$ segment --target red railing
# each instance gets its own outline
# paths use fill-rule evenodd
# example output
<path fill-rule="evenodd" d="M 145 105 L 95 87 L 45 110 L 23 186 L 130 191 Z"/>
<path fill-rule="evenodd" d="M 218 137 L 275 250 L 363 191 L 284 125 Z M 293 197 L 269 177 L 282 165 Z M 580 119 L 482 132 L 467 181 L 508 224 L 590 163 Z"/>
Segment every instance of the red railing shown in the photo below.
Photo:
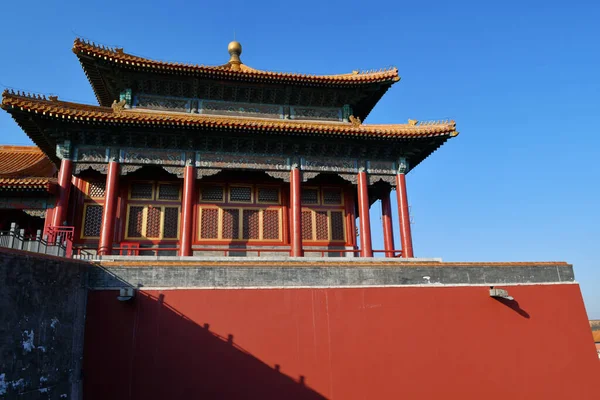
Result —
<path fill-rule="evenodd" d="M 47 229 L 48 241 L 55 243 L 65 243 L 66 248 L 66 252 L 65 256 L 70 258 L 73 254 L 74 226 L 48 226 Z"/>

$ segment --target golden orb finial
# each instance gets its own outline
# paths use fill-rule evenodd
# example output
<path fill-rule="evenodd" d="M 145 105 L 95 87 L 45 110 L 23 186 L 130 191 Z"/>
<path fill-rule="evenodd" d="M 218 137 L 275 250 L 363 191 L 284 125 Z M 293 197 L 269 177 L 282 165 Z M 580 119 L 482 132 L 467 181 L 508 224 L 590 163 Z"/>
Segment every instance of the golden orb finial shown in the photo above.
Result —
<path fill-rule="evenodd" d="M 242 64 L 241 59 L 240 61 L 240 56 L 242 52 L 242 47 L 240 43 L 236 41 L 231 41 L 228 46 L 228 51 L 230 55 L 230 59 L 228 64 L 229 64 L 231 69 L 235 71 L 240 71 L 240 64 Z"/>
<path fill-rule="evenodd" d="M 231 56 L 236 55 L 239 57 L 241 55 L 242 51 L 242 47 L 240 43 L 236 41 L 233 41 L 229 43 L 228 47 L 228 51 Z"/>

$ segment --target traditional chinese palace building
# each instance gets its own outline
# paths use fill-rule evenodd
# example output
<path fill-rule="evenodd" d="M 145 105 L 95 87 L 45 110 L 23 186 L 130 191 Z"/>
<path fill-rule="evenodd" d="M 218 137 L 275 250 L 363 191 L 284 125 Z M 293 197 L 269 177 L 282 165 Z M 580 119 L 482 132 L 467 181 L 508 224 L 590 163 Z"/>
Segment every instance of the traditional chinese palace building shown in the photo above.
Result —
<path fill-rule="evenodd" d="M 48 209 L 47 226 L 74 226 L 76 248 L 107 254 L 139 254 L 141 248 L 162 248 L 161 255 L 209 254 L 206 249 L 224 254 L 254 249 L 300 256 L 308 252 L 336 249 L 331 255 L 373 256 L 369 207 L 377 198 L 382 200 L 383 230 L 386 256 L 413 257 L 406 191 L 405 174 L 457 133 L 454 122 L 409 123 L 393 125 L 371 125 L 362 123 L 385 92 L 400 79 L 397 69 L 324 76 L 269 72 L 250 68 L 241 62 L 242 47 L 237 41 L 229 44 L 230 61 L 221 66 L 211 67 L 154 61 L 126 54 L 122 49 L 109 49 L 77 40 L 73 48 L 101 105 L 91 106 L 20 93 L 4 92 L 2 106 L 59 169 L 56 205 Z M 396 188 L 402 251 L 395 251 L 389 195 Z M 359 219 L 359 241 L 355 233 L 355 218 Z"/>
<path fill-rule="evenodd" d="M 388 89 L 400 80 L 397 69 L 330 75 L 309 75 L 258 70 L 243 64 L 241 44 L 229 43 L 229 61 L 219 67 L 155 61 L 77 39 L 72 47 L 97 97 L 98 105 L 78 104 L 51 97 L 4 91 L 1 108 L 10 114 L 37 147 L 0 146 L 0 337 L 0 397 L 70 399 L 438 399 L 597 399 L 600 369 L 580 291 L 571 265 L 561 262 L 461 263 L 414 257 L 405 176 L 449 139 L 458 135 L 454 121 L 371 124 L 363 122 Z M 372 238 L 369 210 L 380 199 L 383 240 Z M 61 246 L 66 238 L 66 257 L 32 254 L 37 249 Z M 391 196 L 397 196 L 398 220 L 393 222 Z M 394 248 L 394 235 L 400 235 L 401 249 Z"/>

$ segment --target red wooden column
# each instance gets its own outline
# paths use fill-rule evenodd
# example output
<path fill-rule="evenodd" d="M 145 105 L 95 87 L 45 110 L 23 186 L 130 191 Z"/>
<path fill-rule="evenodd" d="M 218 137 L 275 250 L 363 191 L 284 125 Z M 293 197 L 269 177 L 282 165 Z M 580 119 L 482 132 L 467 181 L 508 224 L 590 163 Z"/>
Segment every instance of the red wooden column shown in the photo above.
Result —
<path fill-rule="evenodd" d="M 360 238 L 360 257 L 373 257 L 371 236 L 370 223 L 369 209 L 368 186 L 366 171 L 360 171 L 358 174 L 358 195 Z"/>
<path fill-rule="evenodd" d="M 301 223 L 302 219 L 301 206 L 301 175 L 298 166 L 293 166 L 290 172 L 290 207 L 291 211 L 290 226 L 290 245 L 291 243 L 290 254 L 293 257 L 303 257 L 304 255 L 302 244 L 302 230 Z"/>
<path fill-rule="evenodd" d="M 400 231 L 402 247 L 402 258 L 413 258 L 414 256 L 413 251 L 411 229 L 407 195 L 405 175 L 408 168 L 407 160 L 401 159 L 399 163 L 400 165 L 396 179 L 396 190 L 397 196 Z"/>
<path fill-rule="evenodd" d="M 53 214 L 52 221 L 52 226 L 63 226 L 66 221 L 68 208 L 70 189 L 71 191 L 71 185 L 73 165 L 73 161 L 64 157 L 61 161 L 60 169 L 58 175 L 58 187 L 57 200 Z"/>
<path fill-rule="evenodd" d="M 196 174 L 196 168 L 193 166 L 186 166 L 184 172 L 184 174 L 182 208 L 181 223 L 181 235 L 179 255 L 182 256 L 190 256 L 194 253 L 192 251 L 193 233 L 193 225 L 194 197 Z"/>
<path fill-rule="evenodd" d="M 388 257 L 394 257 L 395 254 L 393 231 L 392 214 L 390 198 L 390 192 L 386 191 L 382 196 L 381 200 L 383 232 L 385 256 Z"/>
<path fill-rule="evenodd" d="M 114 239 L 114 230 L 116 214 L 116 204 L 119 190 L 118 186 L 119 170 L 119 163 L 114 161 L 109 161 L 105 189 L 105 199 L 102 217 L 102 222 L 99 245 L 98 252 L 99 255 L 111 255 Z"/>

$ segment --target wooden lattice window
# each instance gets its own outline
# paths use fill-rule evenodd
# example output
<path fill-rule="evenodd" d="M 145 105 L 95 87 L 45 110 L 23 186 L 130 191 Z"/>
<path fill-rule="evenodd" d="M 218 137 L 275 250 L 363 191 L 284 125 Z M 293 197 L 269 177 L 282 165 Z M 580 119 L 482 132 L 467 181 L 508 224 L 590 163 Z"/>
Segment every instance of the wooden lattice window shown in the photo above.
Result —
<path fill-rule="evenodd" d="M 258 194 L 257 197 L 258 203 L 280 204 L 280 193 L 279 188 L 275 187 L 264 187 L 260 186 L 256 189 Z"/>
<path fill-rule="evenodd" d="M 99 238 L 101 232 L 102 220 L 103 206 L 96 204 L 84 204 L 83 219 L 81 238 Z"/>
<path fill-rule="evenodd" d="M 274 240 L 278 240 L 280 237 L 280 212 L 277 208 L 272 210 L 268 209 L 263 211 L 263 224 L 262 238 L 265 240 L 271 239 Z"/>
<path fill-rule="evenodd" d="M 202 186 L 200 192 L 200 200 L 204 202 L 224 202 L 224 187 L 215 185 Z"/>
<path fill-rule="evenodd" d="M 323 188 L 322 193 L 323 205 L 343 205 L 343 197 L 341 188 Z"/>
<path fill-rule="evenodd" d="M 314 240 L 313 237 L 314 237 L 313 232 L 313 220 L 312 216 L 313 212 L 309 210 L 303 210 L 302 213 L 302 239 L 305 240 Z"/>
<path fill-rule="evenodd" d="M 178 239 L 179 235 L 180 206 L 148 205 L 130 205 L 128 208 L 127 218 L 126 239 Z"/>
<path fill-rule="evenodd" d="M 252 186 L 233 186 L 229 188 L 229 201 L 239 203 L 251 203 L 253 199 L 252 198 Z"/>
<path fill-rule="evenodd" d="M 325 241 L 329 240 L 329 230 L 328 211 L 315 211 L 315 224 L 316 230 L 315 237 L 316 235 L 316 240 L 321 241 Z"/>
<path fill-rule="evenodd" d="M 154 195 L 154 186 L 152 182 L 133 182 L 130 187 L 130 199 L 135 200 L 153 200 L 154 198 L 153 193 Z"/>
<path fill-rule="evenodd" d="M 102 180 L 103 181 L 92 181 L 88 182 L 88 197 L 95 199 L 100 199 L 105 197 L 106 181 Z"/>
<path fill-rule="evenodd" d="M 205 206 L 200 208 L 200 219 L 198 236 L 200 240 L 235 241 L 282 241 L 282 213 L 280 208 L 266 208 L 268 209 L 237 207 L 229 207 L 223 208 L 215 206 Z"/>
<path fill-rule="evenodd" d="M 163 239 L 177 239 L 179 236 L 179 216 L 180 212 L 178 207 L 164 207 L 163 233 Z"/>
<path fill-rule="evenodd" d="M 177 201 L 181 200 L 181 187 L 179 184 L 163 183 L 158 184 L 158 193 L 157 200 L 164 201 Z"/>
<path fill-rule="evenodd" d="M 344 215 L 342 211 L 330 211 L 331 219 L 330 217 L 331 227 L 331 241 L 344 241 L 345 239 L 344 219 Z"/>
<path fill-rule="evenodd" d="M 242 215 L 243 234 L 242 239 L 259 239 L 259 210 L 251 209 L 244 209 Z"/>
<path fill-rule="evenodd" d="M 219 234 L 218 230 L 219 226 L 219 208 L 202 208 L 200 215 L 200 235 L 199 235 L 201 239 L 219 239 Z"/>
<path fill-rule="evenodd" d="M 222 214 L 222 232 L 221 239 L 239 239 L 239 230 L 240 222 L 239 217 L 240 209 L 231 209 L 223 209 Z"/>
<path fill-rule="evenodd" d="M 301 201 L 303 205 L 314 205 L 319 204 L 319 192 L 318 188 L 313 188 L 305 187 L 307 188 L 302 188 L 301 195 Z"/>
<path fill-rule="evenodd" d="M 305 241 L 328 242 L 345 241 L 345 228 L 344 215 L 343 211 L 326 210 L 302 209 L 302 237 Z"/>
<path fill-rule="evenodd" d="M 127 219 L 127 232 L 126 236 L 130 238 L 140 238 L 143 236 L 144 226 L 144 206 L 130 206 Z"/>

